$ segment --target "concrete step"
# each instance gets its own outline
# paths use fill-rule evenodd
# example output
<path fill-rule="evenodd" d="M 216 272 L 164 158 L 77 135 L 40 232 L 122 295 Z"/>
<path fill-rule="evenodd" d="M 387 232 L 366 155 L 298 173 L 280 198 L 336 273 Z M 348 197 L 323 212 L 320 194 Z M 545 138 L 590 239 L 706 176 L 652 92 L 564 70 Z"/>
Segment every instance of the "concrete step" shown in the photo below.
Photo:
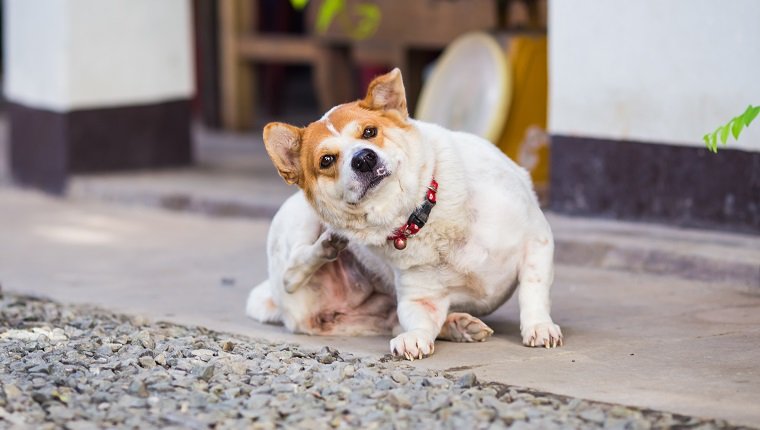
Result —
<path fill-rule="evenodd" d="M 98 201 L 137 206 L 144 206 L 177 211 L 205 214 L 214 216 L 256 218 L 271 218 L 287 197 L 296 192 L 296 188 L 287 186 L 276 174 L 261 175 L 254 171 L 229 171 L 209 166 L 194 168 L 145 172 L 98 175 L 78 175 L 71 179 L 66 196 L 76 201 Z"/>
<path fill-rule="evenodd" d="M 648 223 L 637 223 L 595 218 L 579 218 L 547 213 L 555 234 L 557 262 L 561 264 L 626 271 L 630 272 L 677 276 L 684 279 L 729 284 L 752 293 L 760 293 L 760 236 L 670 227 Z M 77 201 L 101 201 L 228 217 L 271 218 L 284 200 L 296 191 L 295 187 L 289 187 L 277 175 L 263 152 L 257 162 L 255 157 L 249 157 L 249 163 L 237 167 L 208 163 L 195 168 L 154 172 L 77 176 L 72 179 L 68 196 Z"/>
<path fill-rule="evenodd" d="M 751 293 L 760 294 L 760 236 L 671 227 L 648 223 L 638 223 L 592 218 L 578 218 L 549 213 L 549 219 L 555 234 L 557 264 L 563 264 L 659 275 L 675 276 L 689 280 L 727 284 Z"/>
<path fill-rule="evenodd" d="M 71 178 L 67 192 L 68 197 L 82 201 L 103 201 L 138 206 L 146 206 L 178 211 L 229 217 L 271 218 L 279 207 L 296 189 L 285 184 L 277 173 L 265 150 L 261 137 L 254 134 L 235 134 L 208 130 L 197 126 L 194 131 L 196 166 L 190 168 L 89 175 L 76 175 Z"/>

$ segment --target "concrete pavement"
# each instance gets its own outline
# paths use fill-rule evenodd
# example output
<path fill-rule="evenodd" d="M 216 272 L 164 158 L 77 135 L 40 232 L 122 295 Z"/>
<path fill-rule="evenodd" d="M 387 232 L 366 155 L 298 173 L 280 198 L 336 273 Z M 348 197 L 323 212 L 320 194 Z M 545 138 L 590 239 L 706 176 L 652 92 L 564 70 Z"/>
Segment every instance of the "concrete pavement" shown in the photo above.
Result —
<path fill-rule="evenodd" d="M 566 335 L 566 347 L 552 350 L 524 348 L 519 342 L 516 304 L 512 301 L 486 320 L 497 333 L 487 343 L 471 344 L 438 343 L 434 357 L 413 363 L 418 366 L 459 372 L 471 369 L 482 379 L 592 399 L 707 417 L 724 418 L 736 423 L 760 426 L 760 364 L 760 281 L 760 238 L 620 223 L 551 217 L 560 244 L 554 293 L 554 316 Z M 387 353 L 388 338 L 319 338 L 287 334 L 281 327 L 260 325 L 244 318 L 243 305 L 249 289 L 266 277 L 264 245 L 268 223 L 265 219 L 223 218 L 85 201 L 62 200 L 0 187 L 0 281 L 5 290 L 47 296 L 64 302 L 96 304 L 118 311 L 309 346 L 330 345 L 346 351 L 379 356 Z"/>

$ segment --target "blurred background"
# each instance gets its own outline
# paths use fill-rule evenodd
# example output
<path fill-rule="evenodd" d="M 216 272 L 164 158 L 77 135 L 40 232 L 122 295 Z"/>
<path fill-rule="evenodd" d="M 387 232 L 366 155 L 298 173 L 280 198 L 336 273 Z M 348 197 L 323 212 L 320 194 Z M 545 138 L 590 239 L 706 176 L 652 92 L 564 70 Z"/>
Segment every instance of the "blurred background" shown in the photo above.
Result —
<path fill-rule="evenodd" d="M 411 112 L 414 117 L 482 135 L 531 172 L 542 203 L 553 211 L 566 214 L 624 219 L 760 233 L 760 126 L 755 124 L 715 155 L 706 150 L 701 137 L 760 100 L 760 26 L 760 3 L 750 0 L 641 1 L 453 0 L 6 0 L 1 4 L 3 104 L 0 126 L 0 182 L 82 199 L 97 199 L 227 215 L 270 216 L 291 191 L 278 180 L 262 147 L 261 127 L 272 119 L 305 126 L 332 106 L 361 97 L 372 78 L 395 67 L 402 69 Z"/>
<path fill-rule="evenodd" d="M 553 315 L 569 342 L 558 354 L 521 347 L 516 299 L 485 319 L 497 334 L 482 345 L 439 344 L 435 358 L 414 364 L 477 373 L 478 381 L 495 381 L 583 398 L 698 416 L 712 416 L 755 427 L 760 423 L 758 358 L 760 354 L 760 118 L 735 138 L 727 131 L 717 153 L 708 150 L 702 137 L 760 102 L 760 0 L 4 0 L 0 3 L 2 99 L 0 103 L 0 294 L 46 296 L 64 303 L 86 303 L 129 314 L 272 340 L 381 356 L 388 348 L 387 337 L 331 338 L 290 335 L 281 327 L 253 323 L 242 311 L 250 289 L 268 277 L 266 245 L 271 216 L 297 188 L 287 186 L 275 171 L 262 143 L 262 126 L 273 120 L 304 126 L 334 106 L 363 96 L 370 79 L 397 66 L 402 70 L 411 116 L 481 135 L 530 171 L 554 234 L 556 276 L 552 293 Z M 37 388 L 41 373 L 28 371 L 48 418 L 67 411 L 46 388 Z M 130 415 L 132 401 L 96 411 Z M 616 427 L 623 421 L 583 417 L 588 425 Z M 1 419 L 19 417 L 6 383 L 7 412 Z M 48 324 L 31 316 L 19 328 Z M 214 416 L 191 407 L 188 414 Z M 80 327 L 92 327 L 89 315 Z"/>

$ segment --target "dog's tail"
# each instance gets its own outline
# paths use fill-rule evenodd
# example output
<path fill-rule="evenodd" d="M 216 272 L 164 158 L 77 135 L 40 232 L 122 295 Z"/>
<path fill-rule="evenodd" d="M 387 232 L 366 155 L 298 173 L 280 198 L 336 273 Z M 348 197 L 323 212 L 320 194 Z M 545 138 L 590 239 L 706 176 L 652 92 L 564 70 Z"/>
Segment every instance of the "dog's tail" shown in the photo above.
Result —
<path fill-rule="evenodd" d="M 251 318 L 262 323 L 278 323 L 282 321 L 281 313 L 279 308 L 274 301 L 269 280 L 267 280 L 252 289 L 248 297 L 246 305 L 246 315 Z"/>

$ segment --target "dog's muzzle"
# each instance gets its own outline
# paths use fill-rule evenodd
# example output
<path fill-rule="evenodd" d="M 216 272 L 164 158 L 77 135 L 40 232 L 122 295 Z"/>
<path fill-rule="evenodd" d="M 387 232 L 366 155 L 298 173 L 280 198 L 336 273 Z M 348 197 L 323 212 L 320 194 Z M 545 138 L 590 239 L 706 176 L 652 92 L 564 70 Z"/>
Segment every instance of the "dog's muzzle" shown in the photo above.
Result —
<path fill-rule="evenodd" d="M 369 190 L 377 185 L 386 177 L 390 175 L 390 173 L 376 152 L 368 148 L 363 148 L 355 153 L 351 160 L 351 167 L 358 181 L 361 185 L 361 194 L 359 199 L 363 198 Z"/>

